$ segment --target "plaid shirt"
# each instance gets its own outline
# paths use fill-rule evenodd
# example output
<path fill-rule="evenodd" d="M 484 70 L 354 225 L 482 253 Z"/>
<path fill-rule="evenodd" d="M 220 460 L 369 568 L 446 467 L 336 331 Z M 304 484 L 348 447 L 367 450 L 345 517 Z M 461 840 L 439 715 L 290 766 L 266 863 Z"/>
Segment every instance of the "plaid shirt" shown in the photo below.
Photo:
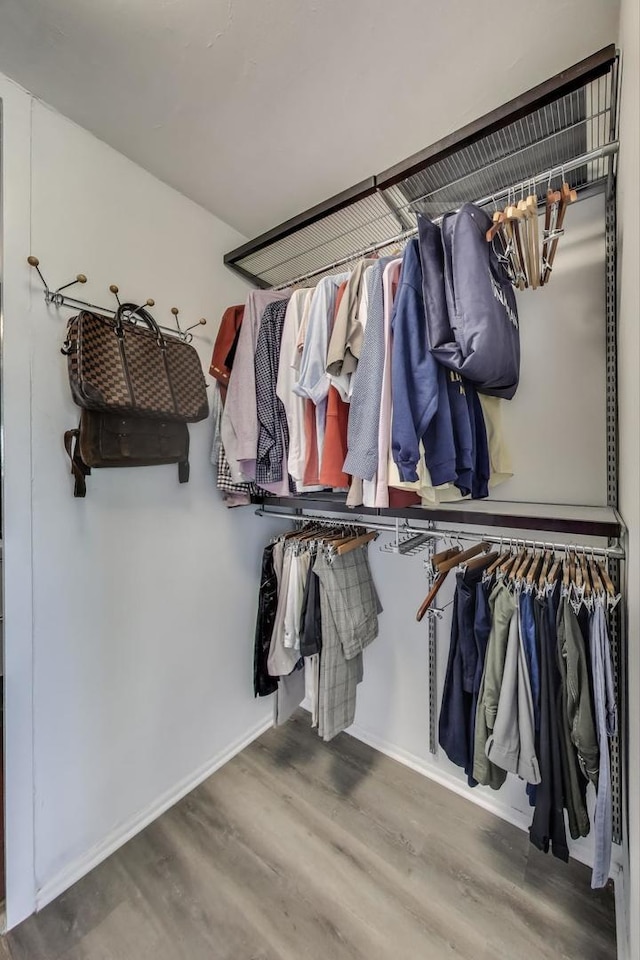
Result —
<path fill-rule="evenodd" d="M 288 455 L 289 438 L 288 427 L 284 405 L 276 393 L 281 340 L 288 300 L 280 300 L 267 305 L 262 316 L 255 353 L 255 375 L 258 427 L 258 438 L 256 462 L 256 483 L 273 483 L 283 480 L 283 465 Z"/>

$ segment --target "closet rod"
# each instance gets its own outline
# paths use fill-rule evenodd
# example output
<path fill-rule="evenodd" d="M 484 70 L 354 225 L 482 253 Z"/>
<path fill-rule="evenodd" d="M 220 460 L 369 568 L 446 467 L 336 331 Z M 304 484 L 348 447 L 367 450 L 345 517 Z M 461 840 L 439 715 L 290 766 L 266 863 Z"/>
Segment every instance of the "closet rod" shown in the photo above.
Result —
<path fill-rule="evenodd" d="M 256 516 L 267 516 L 280 518 L 284 520 L 317 522 L 324 525 L 336 527 L 344 526 L 359 527 L 384 532 L 407 534 L 424 534 L 435 540 L 445 538 L 467 540 L 473 542 L 485 541 L 498 545 L 506 545 L 510 543 L 530 546 L 535 549 L 549 549 L 559 553 L 574 549 L 581 551 L 585 550 L 589 555 L 616 560 L 625 558 L 625 550 L 618 544 L 606 547 L 587 544 L 559 543 L 522 537 L 498 536 L 494 534 L 469 532 L 450 528 L 426 528 L 412 526 L 406 521 L 401 525 L 341 517 L 334 517 L 301 513 L 291 514 L 272 509 L 267 506 L 260 506 L 255 512 Z M 426 517 L 425 522 L 431 522 Z"/>
<path fill-rule="evenodd" d="M 508 187 L 487 195 L 475 201 L 476 205 L 482 207 L 494 201 L 506 199 L 515 191 L 519 190 L 522 185 L 526 186 L 545 182 L 593 162 L 604 159 L 617 153 L 619 148 L 619 142 L 617 140 L 535 175 L 526 178 Z M 336 269 L 386 247 L 406 242 L 418 233 L 417 226 L 387 239 L 368 246 L 319 268 L 277 285 L 272 288 L 278 290 L 297 285 L 317 276 L 330 273 Z M 423 197 L 409 202 L 407 207 L 426 198 Z M 442 221 L 443 215 L 433 219 L 434 224 Z"/>

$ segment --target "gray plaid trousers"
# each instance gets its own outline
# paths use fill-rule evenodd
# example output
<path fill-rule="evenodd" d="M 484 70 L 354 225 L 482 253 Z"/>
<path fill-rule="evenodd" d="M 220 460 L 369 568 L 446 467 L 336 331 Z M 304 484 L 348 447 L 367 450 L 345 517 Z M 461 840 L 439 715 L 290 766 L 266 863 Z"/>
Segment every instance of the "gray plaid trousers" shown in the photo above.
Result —
<path fill-rule="evenodd" d="M 347 554 L 329 559 L 320 551 L 313 568 L 319 579 L 323 638 L 320 665 L 319 704 L 319 735 L 327 742 L 353 723 L 355 715 L 357 685 L 363 678 L 362 650 L 378 635 L 378 616 L 382 608 L 372 579 L 366 545 Z"/>

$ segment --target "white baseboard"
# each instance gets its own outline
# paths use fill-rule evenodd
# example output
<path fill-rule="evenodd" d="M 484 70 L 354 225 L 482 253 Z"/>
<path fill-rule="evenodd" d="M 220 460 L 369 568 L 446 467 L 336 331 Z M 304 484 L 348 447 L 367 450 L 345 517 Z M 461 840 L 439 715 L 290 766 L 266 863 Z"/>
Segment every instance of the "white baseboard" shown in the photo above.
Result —
<path fill-rule="evenodd" d="M 40 910 L 88 873 L 119 848 L 219 769 L 261 735 L 273 726 L 272 718 L 268 718 L 250 730 L 241 738 L 227 747 L 224 751 L 209 760 L 199 768 L 179 782 L 126 822 L 119 825 L 102 840 L 65 867 L 39 889 L 36 895 L 36 911 Z"/>

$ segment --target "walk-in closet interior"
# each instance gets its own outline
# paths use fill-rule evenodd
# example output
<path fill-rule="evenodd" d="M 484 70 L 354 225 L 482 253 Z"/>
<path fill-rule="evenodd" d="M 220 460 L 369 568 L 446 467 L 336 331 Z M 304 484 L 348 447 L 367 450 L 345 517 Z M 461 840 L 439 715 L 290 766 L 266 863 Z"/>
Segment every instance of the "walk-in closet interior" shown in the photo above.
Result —
<path fill-rule="evenodd" d="M 640 960 L 640 623 L 639 26 L 638 0 L 526 4 L 338 3 L 180 0 L 172 4 L 10 0 L 0 6 L 2 535 L 0 540 L 1 898 L 0 958 L 18 960 L 123 960 L 476 957 Z"/>

